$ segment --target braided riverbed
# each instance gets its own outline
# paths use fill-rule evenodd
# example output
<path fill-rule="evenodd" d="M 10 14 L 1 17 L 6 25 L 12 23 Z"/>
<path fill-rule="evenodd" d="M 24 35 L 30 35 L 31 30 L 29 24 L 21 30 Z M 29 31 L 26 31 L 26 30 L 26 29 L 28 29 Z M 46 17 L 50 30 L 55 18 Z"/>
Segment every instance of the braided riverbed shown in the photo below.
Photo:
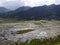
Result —
<path fill-rule="evenodd" d="M 36 39 L 42 39 L 47 38 L 47 39 L 51 37 L 52 38 L 53 38 L 60 34 L 60 21 L 23 21 L 25 22 L 12 23 L 0 24 L 0 29 L 1 27 L 0 32 L 0 39 L 3 40 L 10 40 L 11 43 L 12 41 L 15 42 L 24 42 L 28 40 L 31 41 L 29 40 Z M 25 30 L 34 30 L 26 33 L 20 34 L 16 34 L 17 31 L 22 31 Z M 5 30 L 4 31 L 4 29 L 5 29 Z"/>

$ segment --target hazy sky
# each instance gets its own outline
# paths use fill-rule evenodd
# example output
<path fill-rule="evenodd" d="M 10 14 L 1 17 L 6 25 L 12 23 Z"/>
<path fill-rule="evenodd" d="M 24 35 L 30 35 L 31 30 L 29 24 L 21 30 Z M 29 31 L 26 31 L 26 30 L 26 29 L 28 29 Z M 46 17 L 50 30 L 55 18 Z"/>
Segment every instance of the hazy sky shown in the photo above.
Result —
<path fill-rule="evenodd" d="M 56 4 L 60 4 L 60 0 L 0 0 L 0 6 L 2 6 L 6 7 L 10 9 L 15 9 L 21 6 L 32 6 L 30 7 L 38 6 L 47 5 Z"/>

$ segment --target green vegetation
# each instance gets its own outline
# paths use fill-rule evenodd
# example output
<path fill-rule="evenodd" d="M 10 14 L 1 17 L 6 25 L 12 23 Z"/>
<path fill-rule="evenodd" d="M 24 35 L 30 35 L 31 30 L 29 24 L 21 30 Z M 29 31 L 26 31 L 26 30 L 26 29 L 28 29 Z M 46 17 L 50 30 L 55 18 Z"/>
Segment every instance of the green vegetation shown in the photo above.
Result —
<path fill-rule="evenodd" d="M 60 45 L 60 42 L 59 42 L 54 45 Z"/>
<path fill-rule="evenodd" d="M 34 39 L 30 41 L 30 43 L 25 42 L 27 43 L 21 43 L 18 45 L 60 45 L 60 35 L 58 35 L 58 36 L 54 38 L 44 39 L 42 40 L 38 39 Z M 59 42 L 59 43 L 58 44 L 58 42 Z"/>
<path fill-rule="evenodd" d="M 9 44 L 12 45 L 16 45 L 13 43 Z"/>
<path fill-rule="evenodd" d="M 17 45 L 29 45 L 27 41 L 25 42 L 17 43 Z"/>
<path fill-rule="evenodd" d="M 34 39 L 30 41 L 29 45 L 60 45 L 60 35 L 58 35 L 58 36 L 54 38 L 44 39 L 42 40 L 38 39 Z"/>
<path fill-rule="evenodd" d="M 4 43 L 4 45 L 8 45 L 8 43 Z"/>
<path fill-rule="evenodd" d="M 16 34 L 23 34 L 28 32 L 33 31 L 33 29 L 30 29 L 26 30 L 21 30 L 16 32 Z"/>
<path fill-rule="evenodd" d="M 13 22 L 14 23 L 19 21 L 16 19 L 9 18 L 11 19 L 7 18 L 8 19 L 4 18 L 0 18 L 0 23 L 12 23 Z"/>
<path fill-rule="evenodd" d="M 42 25 L 40 21 L 36 21 L 38 22 L 32 22 L 36 25 Z"/>
<path fill-rule="evenodd" d="M 32 39 L 28 44 L 28 41 L 19 43 L 18 42 L 14 44 L 9 44 L 12 45 L 60 45 L 60 35 L 58 35 L 58 36 L 54 38 L 44 39 Z M 5 45 L 7 45 L 6 43 Z"/>
<path fill-rule="evenodd" d="M 47 23 L 47 21 L 45 20 L 41 20 L 41 23 Z"/>

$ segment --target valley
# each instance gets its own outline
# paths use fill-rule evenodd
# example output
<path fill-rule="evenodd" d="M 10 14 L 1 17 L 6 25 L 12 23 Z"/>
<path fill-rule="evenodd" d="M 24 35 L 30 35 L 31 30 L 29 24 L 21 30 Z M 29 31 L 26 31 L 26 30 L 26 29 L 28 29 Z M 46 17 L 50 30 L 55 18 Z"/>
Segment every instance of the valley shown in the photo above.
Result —
<path fill-rule="evenodd" d="M 7 38 L 5 39 L 10 40 L 14 42 L 20 41 L 18 42 L 24 42 L 28 40 L 31 41 L 29 40 L 36 39 L 43 39 L 47 38 L 47 39 L 51 37 L 52 38 L 53 38 L 60 34 L 60 21 L 56 20 L 50 20 L 52 21 L 44 20 L 38 20 L 36 21 L 33 20 L 29 21 L 22 21 L 12 22 L 14 21 L 10 22 L 0 23 L 0 39 L 4 39 Z"/>

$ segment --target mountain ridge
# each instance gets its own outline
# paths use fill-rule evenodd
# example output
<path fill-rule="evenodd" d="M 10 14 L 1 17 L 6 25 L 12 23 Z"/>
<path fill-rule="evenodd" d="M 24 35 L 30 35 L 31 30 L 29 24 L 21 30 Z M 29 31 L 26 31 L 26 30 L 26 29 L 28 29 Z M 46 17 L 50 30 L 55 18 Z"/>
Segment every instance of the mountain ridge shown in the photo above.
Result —
<path fill-rule="evenodd" d="M 14 18 L 22 20 L 34 20 L 47 19 L 56 19 L 60 20 L 60 5 L 53 5 L 55 4 L 48 6 L 47 5 L 36 7 L 31 8 L 25 11 L 21 11 L 14 13 L 9 14 L 9 13 L 4 14 L 5 16 L 2 18 Z M 7 14 L 8 15 L 6 15 L 6 14 Z"/>
<path fill-rule="evenodd" d="M 0 13 L 5 13 L 9 11 L 11 10 L 4 7 L 0 7 Z"/>

